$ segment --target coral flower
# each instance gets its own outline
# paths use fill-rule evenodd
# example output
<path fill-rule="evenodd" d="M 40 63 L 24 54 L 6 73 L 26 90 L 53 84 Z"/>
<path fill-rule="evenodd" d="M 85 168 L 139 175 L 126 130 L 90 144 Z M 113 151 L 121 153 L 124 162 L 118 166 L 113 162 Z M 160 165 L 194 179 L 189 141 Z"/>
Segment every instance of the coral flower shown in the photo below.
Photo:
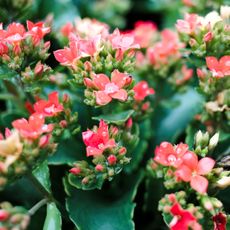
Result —
<path fill-rule="evenodd" d="M 154 159 L 156 162 L 161 164 L 165 166 L 172 166 L 176 168 L 180 166 L 181 165 L 183 161 L 182 158 L 184 155 L 184 154 L 188 152 L 188 145 L 186 144 L 181 143 L 175 146 L 168 142 L 162 142 L 159 147 L 158 145 L 155 150 L 155 155 Z"/>
<path fill-rule="evenodd" d="M 105 105 L 109 103 L 112 99 L 117 99 L 121 101 L 126 101 L 128 97 L 127 91 L 122 87 L 128 86 L 132 81 L 132 78 L 128 75 L 124 73 L 119 72 L 118 70 L 114 70 L 111 75 L 111 79 L 110 81 L 109 77 L 104 74 L 95 74 L 92 78 L 92 80 L 88 78 L 85 78 L 84 81 L 85 85 L 90 88 L 94 88 L 98 90 L 99 91 L 95 91 L 96 101 L 97 105 Z"/>
<path fill-rule="evenodd" d="M 208 186 L 208 180 L 203 176 L 206 175 L 211 171 L 215 164 L 215 161 L 209 157 L 205 157 L 198 161 L 198 158 L 196 154 L 192 152 L 188 152 L 182 157 L 183 163 L 180 167 L 179 167 L 175 173 L 178 178 L 186 182 L 190 182 L 191 187 L 195 190 L 200 193 L 206 193 Z"/>
<path fill-rule="evenodd" d="M 52 131 L 53 129 L 53 125 L 51 124 L 45 124 L 45 120 L 43 115 L 35 113 L 36 114 L 31 115 L 27 121 L 25 118 L 24 118 L 16 120 L 12 122 L 13 127 L 18 130 L 22 137 L 33 140 L 38 138 L 44 133 L 48 133 Z"/>
<path fill-rule="evenodd" d="M 101 155 L 104 151 L 104 150 L 108 148 L 112 148 L 116 146 L 115 140 L 114 139 L 110 139 L 109 134 L 108 126 L 102 119 L 99 124 L 99 126 L 96 132 L 92 131 L 93 130 L 88 130 L 82 133 L 83 140 L 85 144 L 87 147 L 87 157 L 92 156 L 96 156 Z"/>
<path fill-rule="evenodd" d="M 174 217 L 170 224 L 170 230 L 188 230 L 190 225 L 194 222 L 196 222 L 196 218 L 188 211 L 183 209 L 178 203 L 176 203 L 171 207 L 170 212 Z"/>
<path fill-rule="evenodd" d="M 206 57 L 206 63 L 208 67 L 212 73 L 213 77 L 221 78 L 225 76 L 230 76 L 230 56 L 225 56 L 221 57 L 219 61 L 218 61 L 216 57 L 210 56 L 211 57 Z"/>
<path fill-rule="evenodd" d="M 147 96 L 155 93 L 154 89 L 153 88 L 149 88 L 148 83 L 145 81 L 141 81 L 139 82 L 135 85 L 133 89 L 135 94 L 134 95 L 134 99 L 137 101 L 143 101 L 145 98 Z"/>
<path fill-rule="evenodd" d="M 55 116 L 59 113 L 63 111 L 63 105 L 60 104 L 58 98 L 58 92 L 52 92 L 48 97 L 48 101 L 44 100 L 40 100 L 35 103 L 34 106 L 34 111 L 37 113 L 41 114 L 46 117 L 50 117 Z"/>

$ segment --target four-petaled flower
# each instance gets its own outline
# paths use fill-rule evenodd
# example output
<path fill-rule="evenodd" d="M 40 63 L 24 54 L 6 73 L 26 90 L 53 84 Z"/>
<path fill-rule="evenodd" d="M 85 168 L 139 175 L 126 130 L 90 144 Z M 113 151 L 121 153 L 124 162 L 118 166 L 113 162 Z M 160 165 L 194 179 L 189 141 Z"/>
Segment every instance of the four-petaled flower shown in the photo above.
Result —
<path fill-rule="evenodd" d="M 195 190 L 200 193 L 205 193 L 207 192 L 208 184 L 208 180 L 203 176 L 206 175 L 211 171 L 215 164 L 215 162 L 212 158 L 206 157 L 205 157 L 198 161 L 198 158 L 196 154 L 192 152 L 186 152 L 182 158 L 183 162 L 180 166 L 176 171 L 175 174 L 178 178 L 179 179 L 186 182 L 190 182 L 191 187 Z"/>
<path fill-rule="evenodd" d="M 108 126 L 102 119 L 99 124 L 99 126 L 96 132 L 91 130 L 88 130 L 82 133 L 83 140 L 85 144 L 87 147 L 86 149 L 87 153 L 87 157 L 92 156 L 96 156 L 101 155 L 104 151 L 105 149 L 112 148 L 116 146 L 115 140 L 110 138 L 108 127 Z"/>
<path fill-rule="evenodd" d="M 154 89 L 153 88 L 149 88 L 148 83 L 145 81 L 141 81 L 139 82 L 135 85 L 133 89 L 135 94 L 134 95 L 134 99 L 137 101 L 143 101 L 145 98 L 147 96 L 155 93 Z"/>
<path fill-rule="evenodd" d="M 188 152 L 188 145 L 186 144 L 181 143 L 175 146 L 168 142 L 162 142 L 159 147 L 158 145 L 155 150 L 155 155 L 154 159 L 156 162 L 165 166 L 173 166 L 174 168 L 178 168 L 183 162 L 182 158 L 184 155 L 184 154 Z"/>
<path fill-rule="evenodd" d="M 50 133 L 53 129 L 53 125 L 51 124 L 45 124 L 45 120 L 43 115 L 35 113 L 36 114 L 31 115 L 28 120 L 24 119 L 26 118 L 18 119 L 12 122 L 12 126 L 19 131 L 20 135 L 25 138 L 33 140 L 38 138 L 44 133 Z"/>
<path fill-rule="evenodd" d="M 55 116 L 59 113 L 63 111 L 63 105 L 59 103 L 58 96 L 58 92 L 53 92 L 48 95 L 48 101 L 44 100 L 40 100 L 35 103 L 34 106 L 34 111 L 37 113 L 41 114 L 45 117 L 50 117 Z"/>
<path fill-rule="evenodd" d="M 212 56 L 206 57 L 206 62 L 207 66 L 210 70 L 212 73 L 213 77 L 221 78 L 225 76 L 230 76 L 230 56 L 226 56 L 228 55 L 221 57 L 218 62 L 217 58 Z"/>
<path fill-rule="evenodd" d="M 113 99 L 117 99 L 121 101 L 126 101 L 128 97 L 128 95 L 127 91 L 123 88 L 129 85 L 132 81 L 132 77 L 124 73 L 119 72 L 118 70 L 114 70 L 111 75 L 111 79 L 110 81 L 109 77 L 104 74 L 97 74 L 93 75 L 92 80 L 88 78 L 84 78 L 84 82 L 87 87 L 96 89 L 95 93 L 96 101 L 97 105 L 105 105 L 109 103 Z"/>
<path fill-rule="evenodd" d="M 170 212 L 173 216 L 173 218 L 170 224 L 170 230 L 188 230 L 190 225 L 195 222 L 196 222 L 196 218 L 192 213 L 187 210 L 185 210 L 181 207 L 179 203 L 176 203 L 171 207 Z"/>

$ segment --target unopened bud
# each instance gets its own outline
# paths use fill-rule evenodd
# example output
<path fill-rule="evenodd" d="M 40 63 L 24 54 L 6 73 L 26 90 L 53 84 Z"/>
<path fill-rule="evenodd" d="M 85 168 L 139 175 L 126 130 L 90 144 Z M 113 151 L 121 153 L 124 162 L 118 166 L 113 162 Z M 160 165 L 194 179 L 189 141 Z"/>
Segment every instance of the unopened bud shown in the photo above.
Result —
<path fill-rule="evenodd" d="M 87 184 L 89 182 L 89 178 L 88 177 L 84 177 L 82 180 L 82 184 Z"/>
<path fill-rule="evenodd" d="M 212 32 L 209 31 L 209 32 L 204 35 L 203 40 L 204 42 L 208 42 L 212 40 L 213 36 Z"/>
<path fill-rule="evenodd" d="M 34 71 L 34 72 L 36 76 L 40 76 L 43 72 L 44 68 L 44 65 L 39 61 L 36 65 Z"/>
<path fill-rule="evenodd" d="M 115 155 L 111 155 L 107 158 L 109 165 L 115 165 L 117 161 L 117 159 Z"/>
<path fill-rule="evenodd" d="M 63 99 L 63 103 L 68 103 L 70 99 L 68 94 L 64 94 L 63 97 L 62 101 Z"/>
<path fill-rule="evenodd" d="M 88 61 L 87 60 L 84 64 L 84 67 L 87 72 L 90 72 L 92 69 L 92 64 Z"/>
<path fill-rule="evenodd" d="M 77 167 L 70 169 L 69 172 L 75 175 L 79 175 L 81 173 L 81 169 Z"/>
<path fill-rule="evenodd" d="M 126 154 L 127 150 L 125 147 L 123 147 L 119 149 L 119 154 L 122 155 Z"/>
<path fill-rule="evenodd" d="M 224 189 L 230 186 L 230 177 L 229 176 L 225 176 L 223 177 L 219 180 L 218 180 L 216 184 L 217 186 L 218 187 L 222 189 Z"/>
<path fill-rule="evenodd" d="M 97 164 L 95 168 L 96 171 L 101 172 L 105 169 L 104 168 L 103 165 L 99 164 Z"/>
<path fill-rule="evenodd" d="M 126 123 L 126 127 L 129 129 L 131 129 L 133 124 L 133 122 L 132 118 L 129 118 L 127 122 Z"/>
<path fill-rule="evenodd" d="M 66 128 L 67 126 L 67 121 L 65 120 L 61 120 L 59 123 L 59 124 L 62 128 Z"/>
<path fill-rule="evenodd" d="M 211 150 L 215 148 L 218 143 L 219 139 L 219 133 L 217 133 L 213 136 L 212 136 L 209 142 L 209 147 L 208 145 L 209 150 Z"/>
<path fill-rule="evenodd" d="M 9 217 L 9 213 L 8 212 L 4 210 L 0 210 L 0 221 L 6 221 Z"/>

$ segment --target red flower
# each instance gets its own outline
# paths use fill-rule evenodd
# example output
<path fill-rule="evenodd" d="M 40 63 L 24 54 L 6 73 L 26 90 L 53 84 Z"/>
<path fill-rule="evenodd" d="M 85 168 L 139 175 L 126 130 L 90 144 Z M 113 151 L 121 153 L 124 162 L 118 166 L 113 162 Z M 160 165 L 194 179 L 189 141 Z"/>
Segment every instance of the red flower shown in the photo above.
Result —
<path fill-rule="evenodd" d="M 27 35 L 31 36 L 32 38 L 33 44 L 36 45 L 42 40 L 44 36 L 50 32 L 50 27 L 45 27 L 43 22 L 40 22 L 34 23 L 28 20 L 27 23 L 27 28 L 28 30 Z"/>
<path fill-rule="evenodd" d="M 104 151 L 104 150 L 108 148 L 112 148 L 116 146 L 115 140 L 114 139 L 110 139 L 109 134 L 108 126 L 102 119 L 99 124 L 99 126 L 96 132 L 92 131 L 93 130 L 88 130 L 82 133 L 83 140 L 85 144 L 87 147 L 86 152 L 87 150 L 87 157 L 92 156 L 96 156 L 101 155 Z"/>
<path fill-rule="evenodd" d="M 154 89 L 153 88 L 149 88 L 148 83 L 145 81 L 141 81 L 139 82 L 135 85 L 133 89 L 135 94 L 134 95 L 134 99 L 137 101 L 143 101 L 145 98 L 147 96 L 155 93 Z"/>
<path fill-rule="evenodd" d="M 177 170 L 175 173 L 178 178 L 186 182 L 190 182 L 191 187 L 195 190 L 200 193 L 204 193 L 207 191 L 208 185 L 208 180 L 202 175 L 206 175 L 211 171 L 215 164 L 214 160 L 208 157 L 204 157 L 199 162 L 196 154 L 192 152 L 187 152 L 187 154 L 186 152 L 182 158 L 183 162 L 183 163 Z"/>
<path fill-rule="evenodd" d="M 219 61 L 218 61 L 216 57 L 210 56 L 211 57 L 206 57 L 206 63 L 208 67 L 212 73 L 213 77 L 221 78 L 225 76 L 229 76 L 230 74 L 230 56 L 225 56 L 221 57 Z"/>
<path fill-rule="evenodd" d="M 63 105 L 59 103 L 58 96 L 58 92 L 53 92 L 48 95 L 48 101 L 44 100 L 40 100 L 38 101 L 34 104 L 34 108 L 35 112 L 41 114 L 45 117 L 50 117 L 55 116 L 59 113 L 63 111 Z"/>
<path fill-rule="evenodd" d="M 176 203 L 171 207 L 170 212 L 174 217 L 170 224 L 170 230 L 187 230 L 189 229 L 189 225 L 193 223 L 194 222 L 196 222 L 196 218 L 188 211 L 183 209 L 178 203 Z"/>
<path fill-rule="evenodd" d="M 113 99 L 117 99 L 121 101 L 126 101 L 128 97 L 126 90 L 122 88 L 128 85 L 132 82 L 132 78 L 128 75 L 124 73 L 119 72 L 118 70 L 114 70 L 111 75 L 111 79 L 110 81 L 109 77 L 104 74 L 95 74 L 92 78 L 92 80 L 88 78 L 85 78 L 84 81 L 85 85 L 90 88 L 94 88 L 98 90 L 99 91 L 95 91 L 96 101 L 97 105 L 105 105 L 109 103 Z"/>
<path fill-rule="evenodd" d="M 29 117 L 28 121 L 24 118 L 16 120 L 12 122 L 12 126 L 19 131 L 21 135 L 25 138 L 32 139 L 36 139 L 40 137 L 43 133 L 48 133 L 52 131 L 53 129 L 53 125 L 51 124 L 46 125 L 44 117 L 40 114 L 36 114 L 36 113 Z"/>
<path fill-rule="evenodd" d="M 155 150 L 155 155 L 154 159 L 156 162 L 161 164 L 165 166 L 172 166 L 176 168 L 177 168 L 181 165 L 183 161 L 182 158 L 184 155 L 184 154 L 188 152 L 188 145 L 186 144 L 181 143 L 175 146 L 168 142 L 162 142 L 159 147 L 158 145 Z"/>
<path fill-rule="evenodd" d="M 224 216 L 224 214 L 220 212 L 221 213 L 219 213 L 212 217 L 212 219 L 214 223 L 214 230 L 226 230 L 227 219 L 225 214 Z"/>

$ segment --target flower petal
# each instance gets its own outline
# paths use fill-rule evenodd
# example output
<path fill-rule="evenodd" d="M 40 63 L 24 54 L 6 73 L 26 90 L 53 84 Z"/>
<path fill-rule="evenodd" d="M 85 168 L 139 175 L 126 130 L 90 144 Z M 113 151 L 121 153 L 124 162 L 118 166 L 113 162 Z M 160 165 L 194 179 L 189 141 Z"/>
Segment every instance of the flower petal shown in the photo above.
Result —
<path fill-rule="evenodd" d="M 111 75 L 111 82 L 115 83 L 119 88 L 121 88 L 126 84 L 127 78 L 130 76 L 128 76 L 124 73 L 119 72 L 117 69 L 113 71 Z"/>
<path fill-rule="evenodd" d="M 183 164 L 184 164 L 190 168 L 191 170 L 195 170 L 197 167 L 198 162 L 198 158 L 196 154 L 190 151 L 186 153 L 185 154 L 182 158 L 183 158 Z"/>
<path fill-rule="evenodd" d="M 96 103 L 99 105 L 105 105 L 109 103 L 109 102 L 113 99 L 104 92 L 102 91 L 97 91 L 96 93 L 95 91 L 96 97 Z"/>
<path fill-rule="evenodd" d="M 87 153 L 87 157 L 92 156 L 98 156 L 102 154 L 103 152 L 103 150 L 93 147 L 89 146 L 86 148 Z"/>
<path fill-rule="evenodd" d="M 208 185 L 208 181 L 205 177 L 197 175 L 195 177 L 194 175 L 191 179 L 191 180 L 190 184 L 193 189 L 200 193 L 206 193 L 207 191 Z"/>
<path fill-rule="evenodd" d="M 93 82 L 98 89 L 100 90 L 104 90 L 106 85 L 106 84 L 110 83 L 110 81 L 108 77 L 109 76 L 107 76 L 104 74 L 97 74 L 92 77 L 93 78 Z"/>
<path fill-rule="evenodd" d="M 121 101 L 126 101 L 128 96 L 127 92 L 125 91 L 127 90 L 121 89 L 119 91 L 113 94 L 111 94 L 111 97 L 115 99 L 117 99 Z"/>
<path fill-rule="evenodd" d="M 206 157 L 205 157 L 201 159 L 198 164 L 197 169 L 197 173 L 201 175 L 205 175 L 209 173 L 211 171 L 215 164 L 215 162 L 212 158 Z"/>
<path fill-rule="evenodd" d="M 183 165 L 181 166 L 176 170 L 175 175 L 181 179 L 186 182 L 189 182 L 190 181 L 192 176 L 192 172 L 189 167 L 185 166 L 187 165 Z"/>

